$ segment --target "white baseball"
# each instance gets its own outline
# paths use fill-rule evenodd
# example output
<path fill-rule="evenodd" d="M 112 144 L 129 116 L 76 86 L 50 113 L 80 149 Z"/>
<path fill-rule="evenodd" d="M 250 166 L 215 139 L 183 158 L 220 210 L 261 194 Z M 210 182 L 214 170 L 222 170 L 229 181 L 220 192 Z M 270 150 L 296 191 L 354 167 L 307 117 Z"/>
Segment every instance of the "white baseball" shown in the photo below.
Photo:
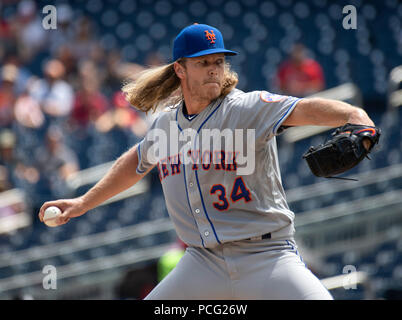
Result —
<path fill-rule="evenodd" d="M 52 207 L 49 207 L 45 210 L 43 220 L 46 225 L 50 227 L 54 227 L 58 226 L 57 221 L 57 217 L 61 215 L 62 212 L 61 211 L 58 207 L 54 206 L 50 206 Z"/>

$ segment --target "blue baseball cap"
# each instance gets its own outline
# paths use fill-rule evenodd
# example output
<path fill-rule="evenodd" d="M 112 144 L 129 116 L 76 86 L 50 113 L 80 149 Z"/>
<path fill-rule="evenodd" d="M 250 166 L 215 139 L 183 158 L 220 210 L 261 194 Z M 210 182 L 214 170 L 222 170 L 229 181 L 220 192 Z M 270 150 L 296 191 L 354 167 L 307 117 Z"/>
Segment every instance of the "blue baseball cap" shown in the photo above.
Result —
<path fill-rule="evenodd" d="M 237 55 L 237 52 L 225 49 L 222 34 L 217 28 L 204 24 L 193 24 L 183 29 L 177 36 L 174 41 L 173 50 L 173 60 L 175 61 L 181 58 L 188 57 L 197 57 L 199 56 L 217 53 L 224 53 L 227 55 Z"/>

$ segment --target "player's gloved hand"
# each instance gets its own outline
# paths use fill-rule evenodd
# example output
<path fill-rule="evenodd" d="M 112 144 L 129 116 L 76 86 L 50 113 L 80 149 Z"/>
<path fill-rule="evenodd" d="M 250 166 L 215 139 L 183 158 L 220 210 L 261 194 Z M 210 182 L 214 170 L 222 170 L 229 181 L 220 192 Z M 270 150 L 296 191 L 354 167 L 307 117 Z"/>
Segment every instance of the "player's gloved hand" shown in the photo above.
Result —
<path fill-rule="evenodd" d="M 347 123 L 343 126 L 337 128 L 332 134 L 332 139 L 315 147 L 310 147 L 308 151 L 303 154 L 303 159 L 305 159 L 314 175 L 328 178 L 346 171 L 354 167 L 366 157 L 371 151 L 374 145 L 378 143 L 381 132 L 379 127 L 360 125 Z"/>
<path fill-rule="evenodd" d="M 81 197 L 71 199 L 64 199 L 46 202 L 41 206 L 38 216 L 41 222 L 43 222 L 44 213 L 47 208 L 51 206 L 55 206 L 59 208 L 62 212 L 61 216 L 57 218 L 57 224 L 62 225 L 66 223 L 71 219 L 83 215 L 88 211 L 85 207 L 84 202 Z"/>

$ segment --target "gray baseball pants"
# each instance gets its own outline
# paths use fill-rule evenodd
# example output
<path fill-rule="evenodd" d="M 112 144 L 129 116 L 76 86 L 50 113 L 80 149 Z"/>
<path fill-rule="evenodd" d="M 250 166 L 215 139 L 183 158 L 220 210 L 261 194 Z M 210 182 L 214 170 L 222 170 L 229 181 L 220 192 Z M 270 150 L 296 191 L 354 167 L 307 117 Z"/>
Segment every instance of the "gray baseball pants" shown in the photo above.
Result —
<path fill-rule="evenodd" d="M 305 265 L 298 253 L 296 244 L 293 237 L 288 239 L 276 239 L 244 240 L 222 244 L 214 248 L 210 249 L 195 247 L 188 247 L 184 255 L 176 266 L 152 291 L 145 299 L 164 300 L 233 300 L 237 299 L 246 300 L 327 300 L 334 299 L 319 280 Z"/>

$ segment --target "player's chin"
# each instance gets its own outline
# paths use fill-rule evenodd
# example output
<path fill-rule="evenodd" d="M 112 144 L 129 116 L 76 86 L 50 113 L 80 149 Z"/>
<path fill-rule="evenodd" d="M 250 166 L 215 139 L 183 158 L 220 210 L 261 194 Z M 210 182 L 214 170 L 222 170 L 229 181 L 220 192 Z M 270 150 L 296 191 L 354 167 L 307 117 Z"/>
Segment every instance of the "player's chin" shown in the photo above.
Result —
<path fill-rule="evenodd" d="M 208 84 L 207 85 L 206 94 L 210 100 L 213 100 L 219 97 L 221 94 L 222 89 L 221 88 L 219 84 L 215 83 L 210 83 Z"/>

